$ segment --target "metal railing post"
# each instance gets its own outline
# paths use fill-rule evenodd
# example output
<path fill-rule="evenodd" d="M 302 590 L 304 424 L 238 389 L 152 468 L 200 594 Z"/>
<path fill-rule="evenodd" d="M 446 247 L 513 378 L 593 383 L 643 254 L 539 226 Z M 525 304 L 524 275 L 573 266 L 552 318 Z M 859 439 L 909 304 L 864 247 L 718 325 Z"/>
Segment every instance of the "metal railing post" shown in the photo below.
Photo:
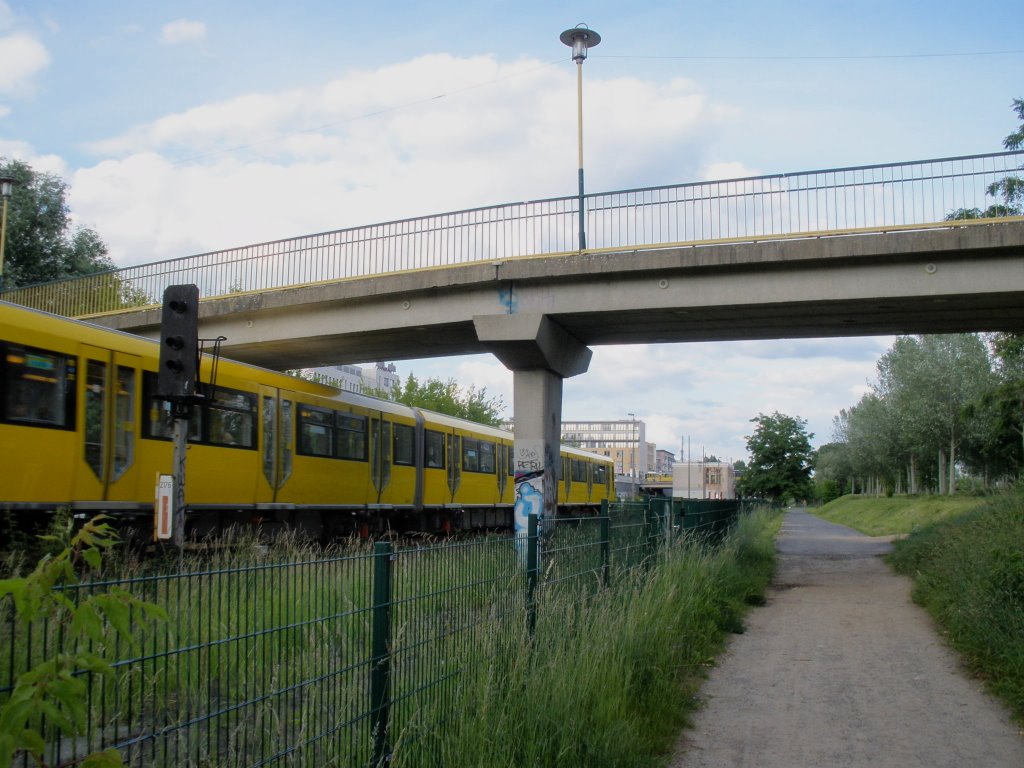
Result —
<path fill-rule="evenodd" d="M 371 707 L 371 721 L 373 729 L 373 767 L 386 766 L 390 761 L 388 734 L 391 694 L 391 659 L 390 654 L 391 632 L 392 560 L 394 556 L 390 542 L 376 542 L 374 549 L 373 604 L 370 689 Z"/>
<path fill-rule="evenodd" d="M 528 631 L 531 636 L 534 634 L 536 619 L 535 591 L 539 575 L 539 552 L 538 519 L 536 514 L 528 514 L 527 554 L 527 570 L 526 574 L 527 580 L 527 619 Z"/>
<path fill-rule="evenodd" d="M 607 588 L 610 584 L 610 528 L 609 503 L 607 499 L 602 499 L 601 506 L 600 531 L 601 559 L 601 575 L 602 585 Z"/>

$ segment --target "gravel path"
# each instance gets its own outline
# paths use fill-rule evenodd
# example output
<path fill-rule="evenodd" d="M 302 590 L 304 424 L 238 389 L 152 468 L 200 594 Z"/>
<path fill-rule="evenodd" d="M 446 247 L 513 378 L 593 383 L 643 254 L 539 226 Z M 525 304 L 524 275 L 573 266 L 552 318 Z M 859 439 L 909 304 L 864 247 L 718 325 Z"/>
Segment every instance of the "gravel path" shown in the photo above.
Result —
<path fill-rule="evenodd" d="M 746 633 L 735 637 L 700 692 L 705 705 L 677 746 L 670 768 L 785 768 L 870 766 L 874 768 L 1024 768 L 1024 736 L 1000 705 L 963 672 L 929 616 L 910 600 L 910 580 L 895 574 L 880 558 L 891 547 L 886 538 L 871 538 L 796 510 L 788 513 L 777 543 L 780 564 L 766 606 L 749 612 Z"/>

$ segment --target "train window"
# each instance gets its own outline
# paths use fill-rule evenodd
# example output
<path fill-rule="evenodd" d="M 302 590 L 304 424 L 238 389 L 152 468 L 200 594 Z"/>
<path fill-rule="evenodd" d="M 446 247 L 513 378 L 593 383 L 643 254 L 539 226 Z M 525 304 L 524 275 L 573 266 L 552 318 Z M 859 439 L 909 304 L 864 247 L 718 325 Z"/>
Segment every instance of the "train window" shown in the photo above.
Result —
<path fill-rule="evenodd" d="M 595 464 L 593 467 L 594 484 L 605 484 L 606 480 L 606 469 L 605 465 L 599 464 Z"/>
<path fill-rule="evenodd" d="M 299 438 L 298 453 L 305 455 L 332 457 L 335 443 L 334 411 L 302 405 L 299 408 Z"/>
<path fill-rule="evenodd" d="M 53 353 L 39 349 L 10 344 L 4 348 L 2 386 L 3 397 L 0 403 L 2 421 L 28 425 L 69 429 L 74 429 L 74 384 L 76 376 L 76 360 L 72 357 Z"/>
<path fill-rule="evenodd" d="M 146 399 L 149 404 L 149 410 L 145 425 L 144 437 L 163 439 L 173 439 L 174 420 L 171 403 L 151 395 Z M 201 442 L 202 411 L 198 408 L 193 408 L 189 420 L 188 441 L 193 442 Z M 149 392 L 148 382 L 144 382 L 145 390 Z M 156 379 L 154 374 L 153 379 L 153 390 L 154 392 Z"/>
<path fill-rule="evenodd" d="M 209 431 L 207 441 L 216 445 L 244 448 L 255 448 L 255 422 L 256 400 L 254 394 L 217 387 L 213 399 L 202 405 L 208 416 Z"/>
<path fill-rule="evenodd" d="M 493 443 L 470 438 L 463 438 L 462 453 L 462 468 L 466 471 L 495 474 L 495 444 Z"/>
<path fill-rule="evenodd" d="M 135 432 L 133 415 L 135 411 L 135 369 L 119 365 L 117 369 L 114 438 L 114 480 L 119 479 L 134 462 L 135 454 Z"/>
<path fill-rule="evenodd" d="M 507 470 L 510 477 L 515 475 L 514 446 L 515 445 L 509 445 L 507 454 L 508 458 L 508 465 Z"/>
<path fill-rule="evenodd" d="M 480 467 L 479 471 L 484 473 L 495 474 L 496 470 L 496 456 L 495 458 L 496 444 L 489 442 L 481 441 L 480 446 Z"/>
<path fill-rule="evenodd" d="M 272 487 L 277 487 L 275 470 L 276 450 L 276 424 L 277 420 L 276 409 L 276 398 L 264 396 L 263 401 L 263 429 L 264 433 L 263 456 L 263 470 L 265 478 Z"/>
<path fill-rule="evenodd" d="M 415 457 L 414 427 L 397 423 L 393 425 L 394 448 L 393 455 L 393 463 L 397 465 L 415 465 Z"/>
<path fill-rule="evenodd" d="M 85 410 L 85 461 L 99 479 L 105 478 L 105 468 L 104 455 L 106 411 L 105 406 L 106 364 L 100 361 L 88 360 L 86 371 Z"/>
<path fill-rule="evenodd" d="M 367 420 L 365 416 L 348 413 L 336 413 L 337 433 L 337 445 L 336 456 L 343 459 L 367 461 Z"/>
<path fill-rule="evenodd" d="M 281 488 L 291 476 L 293 467 L 292 444 L 292 430 L 293 404 L 292 400 L 281 398 L 280 403 L 280 433 L 281 437 L 280 458 L 280 467 L 277 487 Z"/>
<path fill-rule="evenodd" d="M 468 438 L 463 438 L 462 445 L 462 470 L 475 472 L 479 471 L 479 440 Z"/>
<path fill-rule="evenodd" d="M 573 482 L 587 482 L 587 465 L 585 461 L 577 459 L 571 459 L 571 476 Z"/>
<path fill-rule="evenodd" d="M 222 446 L 253 449 L 256 443 L 256 416 L 257 400 L 255 395 L 247 392 L 217 387 L 212 397 L 201 402 L 192 408 L 189 420 L 188 440 L 192 443 L 206 443 Z M 143 433 L 144 437 L 156 439 L 172 439 L 174 423 L 171 403 L 157 396 L 157 374 L 145 371 L 143 378 L 143 400 L 148 410 Z"/>
<path fill-rule="evenodd" d="M 444 440 L 444 434 L 431 430 L 425 430 L 424 436 L 425 448 L 425 467 L 430 468 L 445 468 Z"/>

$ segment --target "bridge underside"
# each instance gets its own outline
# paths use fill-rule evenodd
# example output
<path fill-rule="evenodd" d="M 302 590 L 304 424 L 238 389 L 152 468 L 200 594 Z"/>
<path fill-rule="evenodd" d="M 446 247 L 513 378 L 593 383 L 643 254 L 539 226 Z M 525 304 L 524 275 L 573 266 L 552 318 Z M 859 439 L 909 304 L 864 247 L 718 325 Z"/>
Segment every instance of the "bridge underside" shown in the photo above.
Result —
<path fill-rule="evenodd" d="M 271 368 L 293 368 L 366 361 L 407 359 L 495 351 L 495 344 L 479 339 L 474 318 L 505 315 L 544 316 L 584 345 L 1011 330 L 1024 330 L 1024 220 L 940 229 L 598 253 L 480 263 L 227 297 L 204 302 L 200 311 L 202 336 L 225 335 L 224 355 Z M 147 335 L 158 335 L 159 311 L 149 310 L 99 319 L 104 324 Z"/>
<path fill-rule="evenodd" d="M 613 252 L 491 262 L 323 284 L 211 300 L 201 305 L 201 336 L 225 335 L 224 355 L 272 368 L 293 368 L 491 351 L 514 372 L 516 528 L 525 532 L 527 509 L 555 515 L 563 378 L 585 372 L 590 361 L 590 345 L 1024 329 L 1024 220 L 938 229 Z M 107 322 L 132 331 L 158 334 L 159 311 L 120 315 Z"/>

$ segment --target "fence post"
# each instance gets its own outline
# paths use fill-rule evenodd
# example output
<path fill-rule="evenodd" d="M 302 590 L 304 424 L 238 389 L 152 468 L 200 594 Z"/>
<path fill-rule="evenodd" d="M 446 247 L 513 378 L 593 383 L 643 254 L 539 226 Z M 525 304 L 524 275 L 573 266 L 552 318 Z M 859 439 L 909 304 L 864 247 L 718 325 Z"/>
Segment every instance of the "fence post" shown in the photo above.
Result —
<path fill-rule="evenodd" d="M 388 738 L 388 726 L 390 714 L 391 687 L 390 652 L 391 637 L 392 549 L 390 542 L 376 542 L 374 550 L 373 605 L 370 691 L 371 703 L 371 721 L 373 729 L 373 767 L 386 766 L 390 761 Z"/>
<path fill-rule="evenodd" d="M 527 615 L 528 631 L 531 636 L 534 634 L 536 615 L 535 592 L 539 574 L 539 563 L 538 550 L 539 546 L 538 525 L 538 517 L 534 512 L 527 516 L 528 521 L 527 552 Z"/>
<path fill-rule="evenodd" d="M 644 502 L 644 509 L 645 531 L 648 555 L 651 559 L 656 554 L 657 550 L 656 526 L 654 522 L 656 512 L 653 508 L 651 496 L 646 496 Z"/>
<path fill-rule="evenodd" d="M 609 503 L 607 499 L 602 499 L 601 504 L 600 533 L 601 555 L 602 567 L 601 565 L 602 583 L 604 587 L 608 587 L 610 583 L 610 528 Z"/>

